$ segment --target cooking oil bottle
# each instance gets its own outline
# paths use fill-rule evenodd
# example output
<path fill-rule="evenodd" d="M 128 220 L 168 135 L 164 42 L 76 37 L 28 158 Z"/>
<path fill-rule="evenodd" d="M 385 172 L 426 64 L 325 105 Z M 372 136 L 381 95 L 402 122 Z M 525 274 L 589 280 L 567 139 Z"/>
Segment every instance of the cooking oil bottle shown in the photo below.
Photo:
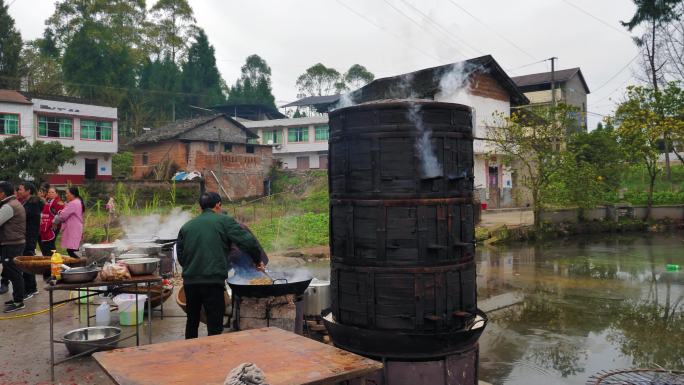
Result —
<path fill-rule="evenodd" d="M 60 280 L 61 278 L 61 266 L 63 263 L 63 259 L 61 255 L 55 250 L 51 251 L 53 252 L 52 256 L 50 260 L 51 264 L 51 274 L 56 280 Z"/>

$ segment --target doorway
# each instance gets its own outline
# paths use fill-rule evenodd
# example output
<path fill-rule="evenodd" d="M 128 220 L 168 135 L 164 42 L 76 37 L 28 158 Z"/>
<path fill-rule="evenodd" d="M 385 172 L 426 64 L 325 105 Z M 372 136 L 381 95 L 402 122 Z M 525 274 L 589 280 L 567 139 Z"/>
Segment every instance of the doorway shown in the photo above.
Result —
<path fill-rule="evenodd" d="M 85 179 L 89 180 L 93 180 L 97 178 L 98 170 L 98 160 L 96 159 L 85 159 Z"/>
<path fill-rule="evenodd" d="M 309 161 L 309 156 L 304 156 L 306 157 L 298 157 L 296 158 L 297 162 L 297 169 L 302 170 L 307 170 L 310 168 Z"/>

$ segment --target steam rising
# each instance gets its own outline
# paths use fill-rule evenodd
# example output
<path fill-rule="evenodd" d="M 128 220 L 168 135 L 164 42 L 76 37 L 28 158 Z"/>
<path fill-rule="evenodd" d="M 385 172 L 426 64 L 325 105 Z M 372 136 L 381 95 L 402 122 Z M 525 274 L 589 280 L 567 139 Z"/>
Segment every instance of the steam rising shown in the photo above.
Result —
<path fill-rule="evenodd" d="M 423 178 L 428 179 L 436 178 L 442 176 L 442 168 L 436 155 L 433 148 L 431 139 L 432 135 L 432 131 L 424 126 L 423 120 L 419 114 L 420 112 L 420 105 L 411 102 L 407 115 L 408 119 L 413 123 L 418 131 L 418 138 L 415 144 L 415 146 L 421 161 L 421 170 Z"/>
<path fill-rule="evenodd" d="M 125 236 L 129 239 L 152 239 L 156 238 L 167 239 L 175 239 L 181 227 L 192 218 L 192 214 L 179 208 L 174 208 L 171 212 L 165 215 L 155 214 L 142 217 L 126 217 L 121 220 Z"/>
<path fill-rule="evenodd" d="M 333 109 L 336 109 L 343 108 L 352 106 L 356 104 L 353 99 L 351 93 L 346 93 L 341 95 L 340 99 Z"/>

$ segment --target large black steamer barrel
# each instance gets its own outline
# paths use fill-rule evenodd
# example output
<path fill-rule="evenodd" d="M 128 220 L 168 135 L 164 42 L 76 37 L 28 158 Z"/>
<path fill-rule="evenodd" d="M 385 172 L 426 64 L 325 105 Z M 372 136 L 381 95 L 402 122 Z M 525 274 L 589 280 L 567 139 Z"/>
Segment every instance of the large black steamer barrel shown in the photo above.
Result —
<path fill-rule="evenodd" d="M 473 208 L 469 197 L 440 199 L 366 200 L 340 199 L 332 199 L 330 204 L 331 216 L 330 234 L 332 247 L 331 252 L 333 261 L 358 266 L 428 266 L 460 263 L 471 261 L 474 255 Z"/>
<path fill-rule="evenodd" d="M 330 194 L 332 198 L 373 199 L 420 198 L 473 197 L 473 150 L 472 117 L 470 108 L 462 105 L 427 101 L 404 101 L 383 103 L 369 103 L 357 106 L 339 109 L 330 113 L 329 168 Z M 426 155 L 433 156 L 438 164 L 438 169 L 426 174 L 424 170 Z M 426 133 L 430 139 L 428 145 L 417 140 Z"/>

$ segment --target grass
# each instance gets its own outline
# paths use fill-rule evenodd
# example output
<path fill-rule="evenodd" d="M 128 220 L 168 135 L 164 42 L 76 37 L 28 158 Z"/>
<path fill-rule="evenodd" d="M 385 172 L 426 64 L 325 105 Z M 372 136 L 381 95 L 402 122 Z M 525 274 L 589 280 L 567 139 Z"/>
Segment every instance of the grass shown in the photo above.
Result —
<path fill-rule="evenodd" d="M 649 181 L 649 177 L 646 169 L 640 166 L 631 166 L 624 174 L 620 185 L 624 192 L 624 198 L 620 199 L 617 193 L 608 194 L 605 199 L 610 202 L 628 202 L 635 205 L 645 205 L 647 202 L 647 194 Z M 662 169 L 657 176 L 654 188 L 653 200 L 655 205 L 684 204 L 684 165 L 671 165 L 671 172 L 672 180 L 668 181 Z"/>

